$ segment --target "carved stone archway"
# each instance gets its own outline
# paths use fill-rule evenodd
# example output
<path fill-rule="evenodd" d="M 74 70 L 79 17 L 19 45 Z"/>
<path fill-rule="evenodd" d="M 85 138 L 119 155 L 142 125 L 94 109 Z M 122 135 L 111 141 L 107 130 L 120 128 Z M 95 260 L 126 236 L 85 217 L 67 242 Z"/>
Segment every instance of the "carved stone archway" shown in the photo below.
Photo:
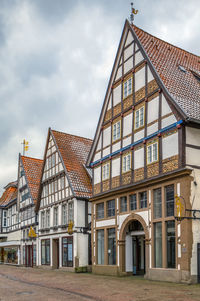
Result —
<path fill-rule="evenodd" d="M 125 264 L 126 260 L 125 255 L 125 244 L 126 230 L 129 224 L 130 224 L 134 221 L 136 221 L 140 222 L 144 230 L 145 235 L 145 239 L 146 245 L 145 252 L 146 272 L 146 274 L 148 274 L 149 260 L 149 231 L 145 221 L 144 220 L 139 214 L 132 213 L 126 218 L 122 224 L 119 235 L 119 242 L 118 240 L 119 248 L 119 272 L 120 274 L 124 274 L 125 272 Z"/>

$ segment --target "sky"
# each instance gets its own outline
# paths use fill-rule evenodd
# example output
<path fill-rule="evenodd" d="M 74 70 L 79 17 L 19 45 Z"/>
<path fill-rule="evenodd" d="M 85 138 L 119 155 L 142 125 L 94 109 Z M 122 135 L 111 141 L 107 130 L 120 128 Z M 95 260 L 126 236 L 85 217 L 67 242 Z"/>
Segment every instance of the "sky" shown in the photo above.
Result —
<path fill-rule="evenodd" d="M 114 60 L 125 21 L 130 15 L 130 1 L 124 0 L 0 0 L 0 156 L 0 193 L 4 192 L 3 187 L 17 178 L 18 158 L 19 154 L 22 150 L 22 142 L 25 137 L 31 145 L 25 155 L 38 158 L 43 158 L 48 128 L 86 137 L 93 138 L 95 132 Z M 200 17 L 199 0 L 134 0 L 134 7 L 140 11 L 135 17 L 135 24 L 146 31 L 158 37 L 195 54 L 200 55 L 200 40 L 199 35 Z"/>

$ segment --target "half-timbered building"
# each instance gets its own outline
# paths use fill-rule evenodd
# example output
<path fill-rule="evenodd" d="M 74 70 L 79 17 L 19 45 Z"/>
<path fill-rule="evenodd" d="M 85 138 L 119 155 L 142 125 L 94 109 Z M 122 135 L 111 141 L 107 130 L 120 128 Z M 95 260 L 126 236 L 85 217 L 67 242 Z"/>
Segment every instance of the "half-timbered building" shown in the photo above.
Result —
<path fill-rule="evenodd" d="M 5 190 L 0 199 L 0 222 L 1 220 L 0 227 L 0 262 L 7 264 L 20 264 L 20 239 L 19 220 L 19 216 L 17 208 L 17 181 L 9 183 L 4 189 Z"/>
<path fill-rule="evenodd" d="M 124 274 L 128 273 L 142 274 L 151 279 L 178 281 L 197 281 L 200 269 L 197 265 L 197 249 L 200 245 L 200 221 L 194 218 L 193 213 L 200 209 L 200 107 L 200 57 L 172 45 L 151 35 L 126 21 L 121 38 L 107 90 L 95 136 L 87 163 L 93 170 L 92 225 L 92 261 L 94 273 Z"/>
<path fill-rule="evenodd" d="M 87 266 L 90 262 L 90 233 L 91 211 L 88 199 L 91 195 L 92 190 L 90 169 L 86 168 L 85 164 L 93 140 L 56 131 L 49 129 L 46 146 L 42 174 L 40 192 L 37 205 L 37 210 L 39 213 L 39 238 L 38 242 L 39 250 L 39 265 L 54 268 L 64 268 L 72 270 L 77 267 Z"/>
<path fill-rule="evenodd" d="M 37 253 L 38 251 L 36 238 L 30 237 L 29 232 L 30 234 L 31 226 L 35 233 L 38 233 L 38 224 L 37 215 L 35 212 L 35 207 L 38 196 L 39 191 L 43 160 L 38 159 L 19 155 L 18 178 L 18 205 L 20 217 L 21 241 L 21 264 L 22 264 L 28 267 L 39 264 L 37 262 Z"/>

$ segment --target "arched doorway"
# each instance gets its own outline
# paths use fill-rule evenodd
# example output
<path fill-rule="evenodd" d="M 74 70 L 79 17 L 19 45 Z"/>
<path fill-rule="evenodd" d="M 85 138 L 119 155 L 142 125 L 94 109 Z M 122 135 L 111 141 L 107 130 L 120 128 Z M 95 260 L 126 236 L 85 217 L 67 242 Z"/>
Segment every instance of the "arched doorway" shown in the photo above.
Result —
<path fill-rule="evenodd" d="M 149 259 L 148 261 L 148 244 L 147 244 L 149 236 L 148 230 L 145 222 L 143 218 L 137 214 L 132 214 L 126 218 L 122 225 L 120 230 L 119 241 L 119 246 L 120 268 L 120 272 L 124 273 L 124 272 L 133 274 L 134 275 L 145 275 L 147 272 Z"/>

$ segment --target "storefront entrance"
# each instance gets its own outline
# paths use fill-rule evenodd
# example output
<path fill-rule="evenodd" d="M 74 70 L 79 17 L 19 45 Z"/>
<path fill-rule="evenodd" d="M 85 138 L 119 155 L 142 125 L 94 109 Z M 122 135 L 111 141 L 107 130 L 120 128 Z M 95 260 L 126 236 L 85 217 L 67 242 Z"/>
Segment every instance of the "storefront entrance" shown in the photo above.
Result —
<path fill-rule="evenodd" d="M 54 239 L 52 240 L 53 246 L 52 244 L 53 254 L 53 267 L 54 269 L 58 269 L 59 267 L 59 239 Z"/>
<path fill-rule="evenodd" d="M 144 235 L 140 235 L 142 236 L 133 236 L 132 239 L 132 246 L 133 264 L 133 275 L 144 275 L 145 273 L 145 244 Z"/>

